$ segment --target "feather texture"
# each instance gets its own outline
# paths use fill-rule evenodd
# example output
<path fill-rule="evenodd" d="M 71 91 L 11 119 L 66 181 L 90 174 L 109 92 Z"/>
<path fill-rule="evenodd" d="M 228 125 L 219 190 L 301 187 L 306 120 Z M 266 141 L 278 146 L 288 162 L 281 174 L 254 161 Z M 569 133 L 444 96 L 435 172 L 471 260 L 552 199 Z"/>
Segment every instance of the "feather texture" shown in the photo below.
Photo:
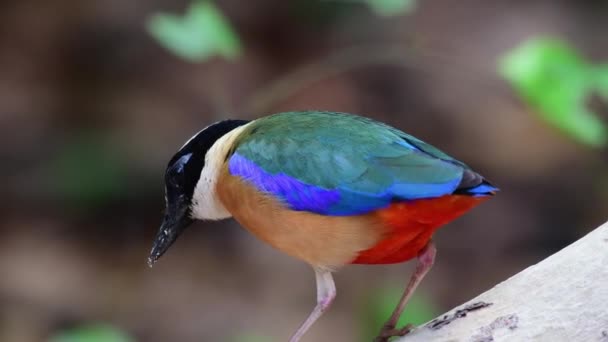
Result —
<path fill-rule="evenodd" d="M 414 258 L 423 247 L 427 245 L 433 234 L 440 227 L 462 215 L 490 197 L 487 196 L 447 195 L 430 199 L 421 199 L 408 202 L 394 203 L 388 207 L 375 212 L 376 216 L 388 230 L 381 241 L 370 249 L 360 252 L 357 258 L 351 263 L 360 264 L 385 264 L 402 262 Z"/>
<path fill-rule="evenodd" d="M 341 113 L 325 112 L 287 112 L 259 119 L 251 122 L 235 142 L 233 154 L 229 156 L 228 165 L 230 174 L 240 177 L 262 192 L 273 195 L 293 210 L 308 211 L 324 215 L 343 216 L 368 213 L 389 206 L 392 202 L 438 197 L 452 193 L 457 190 L 466 173 L 470 179 L 475 174 L 467 166 L 435 148 L 405 133 L 384 124 L 365 118 Z M 483 191 L 490 191 L 495 188 L 488 185 Z"/>
<path fill-rule="evenodd" d="M 381 240 L 389 228 L 375 215 L 371 214 L 352 216 L 327 216 L 304 211 L 289 210 L 276 197 L 260 192 L 250 183 L 239 177 L 233 176 L 225 169 L 220 174 L 217 189 L 218 196 L 224 205 L 238 222 L 257 237 L 280 251 L 311 264 L 317 269 L 334 270 L 353 261 L 360 252 L 371 248 Z"/>

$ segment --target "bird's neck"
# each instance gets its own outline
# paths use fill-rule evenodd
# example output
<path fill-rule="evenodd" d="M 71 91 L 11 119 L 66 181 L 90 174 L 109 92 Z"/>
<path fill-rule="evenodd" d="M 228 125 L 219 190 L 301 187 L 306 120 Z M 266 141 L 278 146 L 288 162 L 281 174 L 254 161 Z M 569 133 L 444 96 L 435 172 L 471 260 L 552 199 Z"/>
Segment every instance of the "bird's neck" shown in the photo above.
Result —
<path fill-rule="evenodd" d="M 247 124 L 236 128 L 226 134 L 216 141 L 208 151 L 205 157 L 205 164 L 203 168 L 199 179 L 194 190 L 192 205 L 192 214 L 193 218 L 205 220 L 218 220 L 230 218 L 232 215 L 221 202 L 218 197 L 216 191 L 217 183 L 220 172 L 226 161 L 226 157 L 232 148 L 237 138 L 249 124 Z"/>

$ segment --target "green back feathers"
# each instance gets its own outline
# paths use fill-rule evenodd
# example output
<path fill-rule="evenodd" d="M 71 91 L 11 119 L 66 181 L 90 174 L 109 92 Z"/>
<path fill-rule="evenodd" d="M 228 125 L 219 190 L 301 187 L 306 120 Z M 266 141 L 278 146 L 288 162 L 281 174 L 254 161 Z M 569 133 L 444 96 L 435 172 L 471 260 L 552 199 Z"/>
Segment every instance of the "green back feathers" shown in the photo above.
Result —
<path fill-rule="evenodd" d="M 387 125 L 362 117 L 342 113 L 309 111 L 305 112 L 289 112 L 277 114 L 256 120 L 249 125 L 235 144 L 235 154 L 246 159 L 262 170 L 253 172 L 240 168 L 236 173 L 252 182 L 261 189 L 285 196 L 289 189 L 276 190 L 277 187 L 294 187 L 292 180 L 311 186 L 306 191 L 318 189 L 337 192 L 339 199 L 328 212 L 346 213 L 369 210 L 384 205 L 395 199 L 412 199 L 439 196 L 453 192 L 458 185 L 467 166 L 433 147 L 407 134 Z M 286 184 L 273 184 L 279 181 Z"/>

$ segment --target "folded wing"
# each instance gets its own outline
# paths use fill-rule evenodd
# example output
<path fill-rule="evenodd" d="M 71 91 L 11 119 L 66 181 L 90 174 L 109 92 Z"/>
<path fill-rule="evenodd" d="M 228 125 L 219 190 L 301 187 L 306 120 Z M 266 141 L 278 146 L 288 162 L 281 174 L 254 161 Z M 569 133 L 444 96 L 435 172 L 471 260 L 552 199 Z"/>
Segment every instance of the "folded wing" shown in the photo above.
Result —
<path fill-rule="evenodd" d="M 229 172 L 244 179 L 259 190 L 280 199 L 291 209 L 338 216 L 360 214 L 386 207 L 393 201 L 402 201 L 443 196 L 464 188 L 473 189 L 485 181 L 465 165 L 428 144 L 389 126 L 361 117 L 338 113 L 322 112 L 290 112 L 273 115 L 253 122 L 243 134 L 228 161 Z"/>

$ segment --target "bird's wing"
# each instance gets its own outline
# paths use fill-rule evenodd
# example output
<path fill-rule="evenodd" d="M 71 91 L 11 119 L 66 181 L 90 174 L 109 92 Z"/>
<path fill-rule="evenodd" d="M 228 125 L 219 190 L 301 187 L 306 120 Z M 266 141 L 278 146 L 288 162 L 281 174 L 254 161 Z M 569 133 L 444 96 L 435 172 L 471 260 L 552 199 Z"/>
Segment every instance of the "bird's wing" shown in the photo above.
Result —
<path fill-rule="evenodd" d="M 318 112 L 288 112 L 274 115 L 254 121 L 235 144 L 234 152 L 229 156 L 228 165 L 230 174 L 241 177 L 260 190 L 282 200 L 289 208 L 326 215 L 351 215 L 365 213 L 388 206 L 392 201 L 436 197 L 452 193 L 457 189 L 468 167 L 433 147 L 409 135 L 384 124 L 361 117 L 338 113 Z"/>

